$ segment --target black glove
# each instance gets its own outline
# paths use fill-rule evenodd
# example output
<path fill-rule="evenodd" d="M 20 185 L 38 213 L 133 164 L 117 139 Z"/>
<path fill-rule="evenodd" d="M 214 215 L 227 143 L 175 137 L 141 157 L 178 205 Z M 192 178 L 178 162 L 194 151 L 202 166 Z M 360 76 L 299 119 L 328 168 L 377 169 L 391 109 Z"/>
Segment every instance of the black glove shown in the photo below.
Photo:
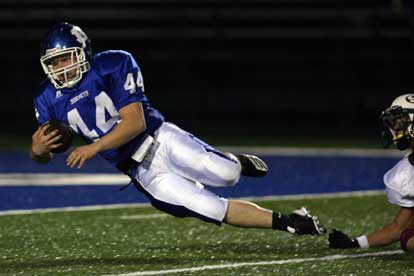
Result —
<path fill-rule="evenodd" d="M 359 248 L 360 246 L 358 242 L 355 238 L 351 238 L 345 234 L 341 231 L 334 229 L 332 229 L 332 233 L 329 234 L 329 239 L 328 237 L 329 242 L 329 246 L 333 248 L 338 248 L 342 249 L 349 248 Z"/>
<path fill-rule="evenodd" d="M 273 219 L 272 228 L 289 232 L 293 234 L 302 235 L 318 235 L 326 233 L 326 230 L 320 222 L 316 216 L 312 216 L 308 210 L 304 207 L 299 209 L 288 215 L 285 215 L 277 212 L 273 212 Z"/>

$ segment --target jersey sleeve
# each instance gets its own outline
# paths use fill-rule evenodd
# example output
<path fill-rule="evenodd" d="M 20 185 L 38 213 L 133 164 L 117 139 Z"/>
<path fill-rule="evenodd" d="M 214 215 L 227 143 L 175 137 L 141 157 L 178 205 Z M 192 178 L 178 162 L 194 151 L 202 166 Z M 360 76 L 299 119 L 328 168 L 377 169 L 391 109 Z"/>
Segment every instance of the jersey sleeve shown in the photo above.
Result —
<path fill-rule="evenodd" d="M 41 95 L 34 97 L 34 107 L 35 115 L 39 125 L 42 125 L 48 121 L 52 120 L 51 119 L 51 116 L 47 102 L 42 95 Z"/>
<path fill-rule="evenodd" d="M 392 204 L 397 205 L 401 207 L 414 207 L 414 168 L 409 162 L 407 156 L 399 162 L 390 170 L 384 175 L 384 183 L 386 187 L 386 192 L 388 201 Z"/>
<path fill-rule="evenodd" d="M 137 63 L 131 54 L 124 52 L 121 59 L 121 63 L 117 70 L 113 72 L 111 76 L 112 90 L 111 97 L 117 110 L 119 110 L 123 107 L 131 103 L 136 102 L 141 102 L 145 98 L 144 94 L 144 90 L 143 79 L 141 71 Z"/>

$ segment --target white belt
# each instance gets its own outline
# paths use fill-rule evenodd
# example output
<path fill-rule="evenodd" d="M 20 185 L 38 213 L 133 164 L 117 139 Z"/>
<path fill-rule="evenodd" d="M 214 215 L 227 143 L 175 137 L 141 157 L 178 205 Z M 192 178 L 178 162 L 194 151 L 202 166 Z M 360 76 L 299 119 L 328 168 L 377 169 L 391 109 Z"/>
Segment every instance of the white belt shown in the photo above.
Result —
<path fill-rule="evenodd" d="M 155 140 L 152 136 L 148 135 L 147 135 L 144 140 L 136 151 L 136 152 L 132 154 L 131 158 L 137 162 L 140 163 L 142 162 L 150 150 L 152 145 L 154 144 Z"/>

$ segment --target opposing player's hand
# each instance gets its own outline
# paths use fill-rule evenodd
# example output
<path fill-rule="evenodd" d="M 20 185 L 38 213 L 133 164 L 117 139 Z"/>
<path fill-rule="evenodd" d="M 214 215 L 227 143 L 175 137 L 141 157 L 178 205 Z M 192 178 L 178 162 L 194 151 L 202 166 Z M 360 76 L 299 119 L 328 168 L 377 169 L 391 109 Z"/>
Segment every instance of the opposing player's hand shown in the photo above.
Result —
<path fill-rule="evenodd" d="M 329 246 L 333 248 L 345 249 L 346 248 L 358 248 L 360 247 L 358 242 L 356 239 L 352 238 L 345 234 L 341 231 L 334 229 L 332 229 L 332 233 L 329 234 L 329 239 L 328 237 L 329 242 Z"/>
<path fill-rule="evenodd" d="M 42 155 L 49 153 L 52 149 L 56 149 L 62 145 L 61 143 L 57 143 L 61 137 L 61 136 L 57 130 L 51 132 L 47 134 L 45 133 L 49 126 L 47 123 L 38 128 L 34 133 L 32 136 L 32 147 L 31 149 L 34 154 L 39 156 Z"/>
<path fill-rule="evenodd" d="M 67 166 L 69 166 L 72 168 L 76 166 L 79 168 L 83 167 L 86 161 L 92 158 L 98 153 L 98 149 L 94 143 L 91 143 L 93 144 L 78 147 L 71 153 L 67 159 L 66 164 L 67 162 Z"/>

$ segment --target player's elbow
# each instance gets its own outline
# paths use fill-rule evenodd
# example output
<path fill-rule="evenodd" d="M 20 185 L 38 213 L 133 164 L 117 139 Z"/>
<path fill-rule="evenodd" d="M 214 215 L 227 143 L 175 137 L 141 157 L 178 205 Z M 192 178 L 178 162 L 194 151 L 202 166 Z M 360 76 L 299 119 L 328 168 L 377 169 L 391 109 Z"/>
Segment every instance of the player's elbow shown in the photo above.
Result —
<path fill-rule="evenodd" d="M 146 125 L 145 120 L 127 119 L 123 119 L 122 124 L 123 122 L 124 128 L 125 126 L 129 133 L 129 135 L 134 137 L 142 133 L 146 130 Z"/>
<path fill-rule="evenodd" d="M 405 251 L 414 251 L 414 229 L 408 228 L 403 231 L 402 232 L 400 236 L 400 242 L 401 248 Z"/>
<path fill-rule="evenodd" d="M 139 134 L 144 132 L 146 129 L 146 125 L 145 120 L 138 120 L 138 121 L 133 123 L 131 126 L 133 129 L 134 134 L 139 135 Z"/>
<path fill-rule="evenodd" d="M 144 112 L 141 103 L 139 103 L 135 102 L 135 103 L 128 104 L 128 105 L 120 109 L 119 113 L 122 120 L 122 124 L 126 126 L 132 136 L 134 136 L 138 135 L 146 130 L 146 125 Z"/>
<path fill-rule="evenodd" d="M 396 223 L 390 223 L 385 226 L 385 230 L 386 229 L 388 233 L 388 237 L 390 241 L 390 243 L 395 242 L 399 240 L 402 232 L 404 231 L 404 227 Z"/>

